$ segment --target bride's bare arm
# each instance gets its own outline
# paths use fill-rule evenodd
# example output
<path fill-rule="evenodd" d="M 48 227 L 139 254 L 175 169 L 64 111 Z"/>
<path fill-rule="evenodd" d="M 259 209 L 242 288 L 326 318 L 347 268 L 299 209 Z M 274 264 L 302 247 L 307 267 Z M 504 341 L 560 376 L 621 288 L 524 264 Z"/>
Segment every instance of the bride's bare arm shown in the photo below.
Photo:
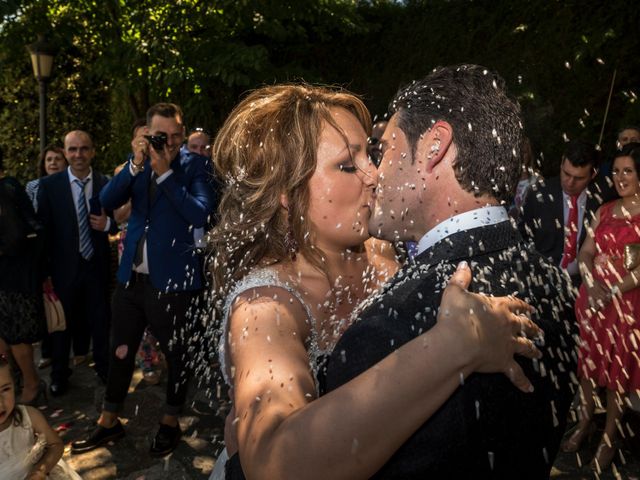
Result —
<path fill-rule="evenodd" d="M 280 293 L 278 297 L 243 303 L 235 308 L 230 321 L 230 351 L 234 376 L 234 392 L 240 457 L 247 479 L 299 478 L 366 479 L 376 472 L 418 427 L 424 423 L 459 386 L 460 375 L 468 375 L 475 371 L 498 371 L 507 373 L 518 387 L 527 391 L 530 385 L 513 359 L 515 352 L 535 357 L 539 354 L 530 341 L 513 336 L 521 330 L 531 335 L 540 332 L 527 318 L 512 314 L 516 309 L 525 310 L 527 305 L 515 299 L 505 299 L 495 302 L 464 291 L 470 280 L 470 271 L 463 269 L 458 271 L 444 294 L 439 318 L 435 327 L 402 347 L 356 378 L 321 398 L 317 398 L 304 341 L 308 332 L 303 309 L 297 301 Z M 423 367 L 438 364 L 438 368 Z"/>

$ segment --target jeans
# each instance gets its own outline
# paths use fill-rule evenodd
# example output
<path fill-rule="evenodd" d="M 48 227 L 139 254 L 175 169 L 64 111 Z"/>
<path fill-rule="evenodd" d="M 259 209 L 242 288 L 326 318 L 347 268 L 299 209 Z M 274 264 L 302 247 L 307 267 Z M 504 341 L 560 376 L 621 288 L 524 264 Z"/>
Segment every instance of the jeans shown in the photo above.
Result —
<path fill-rule="evenodd" d="M 114 412 L 120 411 L 128 390 L 134 370 L 136 353 L 147 325 L 158 341 L 167 363 L 168 375 L 165 414 L 178 415 L 186 399 L 187 383 L 191 374 L 187 352 L 188 334 L 190 330 L 191 318 L 188 310 L 199 291 L 185 291 L 165 293 L 153 288 L 148 276 L 133 272 L 131 281 L 126 285 L 118 284 L 114 293 L 112 303 L 112 315 L 111 338 L 109 354 L 109 371 L 103 407 L 105 411 Z"/>

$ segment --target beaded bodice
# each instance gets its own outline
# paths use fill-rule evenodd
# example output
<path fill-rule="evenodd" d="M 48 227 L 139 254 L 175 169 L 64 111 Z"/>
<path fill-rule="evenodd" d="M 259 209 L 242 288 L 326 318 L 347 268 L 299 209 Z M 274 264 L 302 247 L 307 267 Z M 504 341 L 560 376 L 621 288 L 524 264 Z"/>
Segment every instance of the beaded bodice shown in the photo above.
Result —
<path fill-rule="evenodd" d="M 319 346 L 319 326 L 309 306 L 298 289 L 290 282 L 282 280 L 278 274 L 277 270 L 272 267 L 253 269 L 235 285 L 228 294 L 224 304 L 221 328 L 222 333 L 218 350 L 222 373 L 226 383 L 231 386 L 229 358 L 227 353 L 229 329 L 229 320 L 232 309 L 239 295 L 254 289 L 257 297 L 261 294 L 256 289 L 263 287 L 278 288 L 286 291 L 299 301 L 306 313 L 305 320 L 308 324 L 311 332 L 307 342 L 307 349 L 309 356 L 309 363 L 318 390 L 319 381 L 318 377 L 326 356 L 329 352 L 328 349 L 322 350 Z"/>

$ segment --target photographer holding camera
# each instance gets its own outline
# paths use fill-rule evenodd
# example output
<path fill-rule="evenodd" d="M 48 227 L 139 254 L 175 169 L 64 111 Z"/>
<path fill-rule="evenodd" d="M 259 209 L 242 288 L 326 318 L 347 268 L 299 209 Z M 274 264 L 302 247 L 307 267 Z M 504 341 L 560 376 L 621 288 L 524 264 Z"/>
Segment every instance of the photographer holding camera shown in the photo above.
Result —
<path fill-rule="evenodd" d="M 203 287 L 203 259 L 194 249 L 193 229 L 204 226 L 215 205 L 214 192 L 209 181 L 211 175 L 210 162 L 205 158 L 180 149 L 185 136 L 182 111 L 178 105 L 160 102 L 149 109 L 146 116 L 147 125 L 132 141 L 133 158 L 101 191 L 100 200 L 105 208 L 116 209 L 131 199 L 132 208 L 122 256 L 117 276 L 118 284 L 113 296 L 109 371 L 103 409 L 95 429 L 87 438 L 72 443 L 72 452 L 79 453 L 91 450 L 123 436 L 125 432 L 117 416 L 125 399 L 133 373 L 136 351 L 147 325 L 158 340 L 167 361 L 168 375 L 165 412 L 150 450 L 151 455 L 164 456 L 174 450 L 181 436 L 178 415 L 185 401 L 189 371 L 186 361 L 186 343 L 185 332 L 189 331 L 187 309 Z"/>

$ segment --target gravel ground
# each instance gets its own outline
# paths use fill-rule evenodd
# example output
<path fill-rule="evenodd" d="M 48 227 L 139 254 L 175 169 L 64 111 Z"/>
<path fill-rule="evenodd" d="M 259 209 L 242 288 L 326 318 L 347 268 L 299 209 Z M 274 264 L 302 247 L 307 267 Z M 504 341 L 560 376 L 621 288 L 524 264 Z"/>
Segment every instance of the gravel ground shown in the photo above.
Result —
<path fill-rule="evenodd" d="M 113 444 L 79 455 L 70 455 L 70 443 L 93 429 L 104 390 L 97 380 L 91 368 L 87 363 L 74 368 L 68 393 L 61 398 L 49 398 L 49 406 L 43 410 L 51 425 L 58 430 L 66 444 L 64 458 L 86 480 L 124 479 L 129 480 L 153 480 L 157 479 L 188 480 L 207 480 L 222 446 L 224 414 L 217 402 L 208 400 L 203 392 L 191 386 L 188 405 L 180 419 L 183 435 L 177 450 L 165 459 L 152 458 L 148 453 L 149 446 L 156 432 L 164 400 L 165 378 L 157 385 L 147 385 L 138 369 L 135 373 L 122 417 L 127 433 L 124 438 Z M 622 457 L 617 457 L 617 467 L 599 475 L 591 471 L 588 466 L 600 436 L 594 435 L 579 454 L 560 454 L 556 461 L 550 478 L 561 480 L 572 480 L 597 478 L 608 479 L 640 480 L 640 415 L 632 412 L 625 417 L 622 427 L 629 432 L 621 447 Z M 604 423 L 604 414 L 600 412 L 595 418 L 600 429 Z M 49 371 L 45 369 L 40 372 L 47 381 Z"/>

